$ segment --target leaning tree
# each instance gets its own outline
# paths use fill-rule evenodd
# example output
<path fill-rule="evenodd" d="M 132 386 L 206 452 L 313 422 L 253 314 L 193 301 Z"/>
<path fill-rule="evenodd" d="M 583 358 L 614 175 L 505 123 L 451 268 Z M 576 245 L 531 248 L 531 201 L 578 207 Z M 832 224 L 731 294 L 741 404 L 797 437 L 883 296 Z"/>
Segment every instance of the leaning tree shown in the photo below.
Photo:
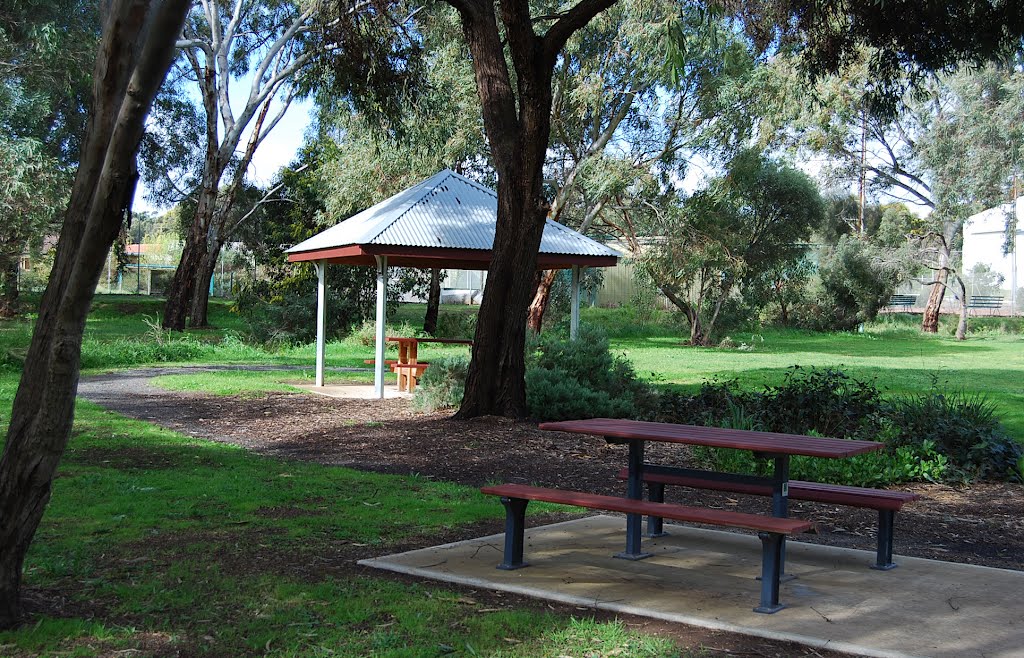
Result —
<path fill-rule="evenodd" d="M 47 288 L 44 294 L 13 406 L 7 437 L 0 462 L 0 629 L 15 626 L 21 615 L 20 588 L 24 558 L 49 499 L 55 471 L 70 435 L 80 367 L 81 345 L 86 318 L 106 257 L 128 214 L 136 181 L 136 155 L 149 107 L 169 67 L 188 5 L 188 0 L 110 0 L 104 4 L 103 33 L 94 69 L 92 103 L 78 167 Z"/>

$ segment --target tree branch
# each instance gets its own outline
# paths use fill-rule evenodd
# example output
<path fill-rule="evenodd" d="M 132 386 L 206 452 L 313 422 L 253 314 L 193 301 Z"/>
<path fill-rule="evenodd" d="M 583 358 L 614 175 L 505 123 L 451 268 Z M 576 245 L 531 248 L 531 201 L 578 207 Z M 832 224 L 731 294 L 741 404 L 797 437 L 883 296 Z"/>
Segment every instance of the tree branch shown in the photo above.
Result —
<path fill-rule="evenodd" d="M 573 33 L 585 26 L 592 18 L 602 11 L 615 4 L 616 0 L 582 0 L 564 13 L 546 33 L 543 38 L 542 43 L 545 65 L 552 66 L 556 60 L 559 53 Z"/>

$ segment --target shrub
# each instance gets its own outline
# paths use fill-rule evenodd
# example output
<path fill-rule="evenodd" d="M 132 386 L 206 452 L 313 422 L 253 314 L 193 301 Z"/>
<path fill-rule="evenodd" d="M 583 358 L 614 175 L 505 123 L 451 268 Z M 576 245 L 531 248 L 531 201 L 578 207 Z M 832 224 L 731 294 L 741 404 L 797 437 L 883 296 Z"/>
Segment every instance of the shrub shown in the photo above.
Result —
<path fill-rule="evenodd" d="M 430 365 L 419 380 L 414 399 L 414 403 L 417 408 L 430 412 L 442 409 L 460 407 L 463 398 L 469 363 L 468 358 L 459 356 L 449 356 L 431 360 Z"/>
<path fill-rule="evenodd" d="M 539 420 L 559 420 L 588 417 L 651 417 L 656 404 L 653 391 L 637 378 L 628 360 L 610 355 L 607 338 L 594 329 L 583 329 L 577 342 L 550 335 L 533 337 L 528 341 L 526 357 L 526 383 L 527 403 L 531 416 Z M 421 408 L 431 410 L 455 407 L 461 404 L 468 368 L 468 360 L 461 357 L 448 357 L 431 361 L 417 387 L 416 404 Z"/>
<path fill-rule="evenodd" d="M 631 364 L 624 357 L 616 357 L 610 353 L 607 337 L 597 329 L 582 326 L 578 340 L 574 341 L 552 334 L 531 337 L 527 345 L 527 398 L 531 415 L 540 420 L 553 420 L 556 412 L 560 418 L 577 417 L 650 417 L 656 405 L 653 390 L 637 378 Z"/>
<path fill-rule="evenodd" d="M 629 416 L 633 410 L 629 400 L 612 398 L 607 392 L 593 389 L 573 378 L 569 372 L 559 369 L 530 368 L 526 374 L 527 402 L 531 415 L 538 420 L 551 421 L 594 417 L 622 417 Z"/>
<path fill-rule="evenodd" d="M 897 399 L 892 406 L 892 418 L 898 430 L 892 441 L 903 446 L 926 442 L 948 457 L 952 465 L 965 477 L 981 479 L 1021 479 L 1019 463 L 1024 453 L 1023 447 L 1007 434 L 995 414 L 994 405 L 981 395 L 971 395 L 957 391 L 946 393 L 933 387 L 930 391 Z"/>
<path fill-rule="evenodd" d="M 871 439 L 877 435 L 879 415 L 883 405 L 881 394 L 873 384 L 857 380 L 834 368 L 806 369 L 795 366 L 787 372 L 781 385 L 766 388 L 764 399 L 759 415 L 763 422 L 771 431 L 802 434 L 812 431 L 824 436 Z"/>
<path fill-rule="evenodd" d="M 835 369 L 793 369 L 787 374 L 782 384 L 759 391 L 739 391 L 735 381 L 705 383 L 696 395 L 669 393 L 662 396 L 657 419 L 668 422 L 883 441 L 887 450 L 847 459 L 835 460 L 795 457 L 790 464 L 793 477 L 817 481 L 872 486 L 910 480 L 1021 479 L 1022 447 L 1007 434 L 995 416 L 994 407 L 982 397 L 934 390 L 922 395 L 885 399 L 873 384 L 858 381 Z M 702 450 L 697 453 L 720 470 L 755 473 L 761 464 L 746 452 L 726 450 Z"/>
<path fill-rule="evenodd" d="M 472 339 L 475 333 L 477 317 L 477 313 L 451 312 L 440 312 L 438 316 L 437 323 L 434 334 L 439 337 L 465 339 Z"/>

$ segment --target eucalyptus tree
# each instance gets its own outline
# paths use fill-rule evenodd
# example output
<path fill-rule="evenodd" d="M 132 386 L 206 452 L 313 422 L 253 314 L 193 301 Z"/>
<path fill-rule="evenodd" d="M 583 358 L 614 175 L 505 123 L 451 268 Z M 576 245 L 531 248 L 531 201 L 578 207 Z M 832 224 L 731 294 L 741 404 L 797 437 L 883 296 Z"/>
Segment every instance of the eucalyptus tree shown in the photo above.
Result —
<path fill-rule="evenodd" d="M 284 115 L 301 88 L 298 77 L 315 55 L 307 40 L 317 9 L 316 3 L 303 4 L 292 0 L 202 0 L 195 2 L 178 45 L 181 55 L 169 80 L 168 101 L 157 106 L 167 114 L 168 121 L 157 122 L 151 135 L 173 153 L 184 143 L 204 155 L 193 167 L 173 167 L 167 157 L 156 159 L 157 166 L 148 167 L 149 177 L 166 193 L 195 196 L 195 214 L 185 239 L 181 259 L 168 290 L 162 326 L 182 331 L 187 319 L 192 326 L 206 326 L 209 286 L 221 248 L 229 237 L 235 204 L 253 156 Z M 200 100 L 198 109 L 190 107 L 193 93 Z M 175 126 L 174 119 L 188 119 Z M 236 94 L 243 100 L 233 103 Z"/>
<path fill-rule="evenodd" d="M 715 326 L 724 304 L 748 282 L 755 281 L 772 271 L 797 264 L 804 254 L 810 233 L 824 219 L 824 204 L 813 181 L 806 175 L 791 167 L 767 159 L 755 151 L 742 151 L 728 165 L 726 173 L 676 207 L 654 215 L 648 233 L 652 242 L 644 252 L 640 265 L 666 297 L 685 316 L 690 328 L 690 344 L 707 346 L 712 340 Z"/>
<path fill-rule="evenodd" d="M 962 303 L 962 326 L 966 321 L 966 303 L 954 253 L 962 239 L 963 224 L 969 215 L 1006 198 L 1013 174 L 1019 167 L 1022 142 L 1021 99 L 1024 75 L 1010 67 L 993 65 L 939 77 L 921 84 L 914 92 L 906 94 L 896 106 L 881 112 L 871 106 L 866 52 L 841 75 L 820 81 L 806 101 L 795 109 L 796 120 L 789 129 L 796 147 L 825 156 L 831 161 L 825 172 L 835 180 L 859 183 L 863 192 L 882 194 L 922 208 L 928 212 L 927 227 L 918 228 L 911 236 L 918 244 L 918 257 L 934 274 L 925 284 L 932 286 L 921 324 L 924 331 L 937 332 L 940 307 L 949 284 L 956 284 Z M 862 193 L 860 214 L 855 223 L 863 233 L 865 199 Z"/>
<path fill-rule="evenodd" d="M 0 318 L 17 314 L 19 294 L 18 283 L 20 258 L 30 249 L 38 253 L 46 236 L 50 235 L 58 229 L 60 216 L 59 207 L 66 199 L 67 177 L 56 158 L 46 155 L 44 145 L 31 138 L 12 139 L 0 134 Z"/>
<path fill-rule="evenodd" d="M 62 208 L 71 183 L 84 127 L 91 84 L 91 65 L 100 29 L 96 3 L 79 0 L 27 0 L 0 6 L 0 315 L 15 313 L 18 308 L 18 259 L 24 254 L 37 250 L 47 238 L 58 233 Z"/>
<path fill-rule="evenodd" d="M 748 138 L 753 122 L 743 88 L 753 82 L 755 58 L 746 41 L 725 23 L 696 7 L 660 0 L 623 0 L 591 22 L 570 40 L 555 72 L 555 95 L 552 137 L 544 176 L 552 195 L 551 217 L 584 233 L 593 228 L 605 235 L 624 235 L 620 219 L 631 210 L 651 202 L 651 196 L 668 193 L 687 172 L 689 162 L 697 153 L 723 160 Z M 556 272 L 548 271 L 542 275 L 529 310 L 528 327 L 538 332 Z M 686 60 L 675 64 L 664 53 L 684 49 Z"/>
<path fill-rule="evenodd" d="M 459 12 L 464 38 L 472 59 L 485 130 L 497 174 L 498 219 L 487 288 L 479 315 L 475 344 L 460 417 L 492 414 L 525 415 L 524 354 L 527 309 L 535 286 L 534 274 L 544 221 L 551 207 L 542 181 L 550 134 L 554 71 L 567 40 L 616 0 L 584 0 L 565 6 L 547 3 L 532 7 L 523 0 L 445 0 Z M 884 63 L 908 61 L 931 71 L 964 58 L 982 59 L 1010 44 L 1018 44 L 1024 31 L 1024 19 L 1011 3 L 993 4 L 985 0 L 973 1 L 950 17 L 946 3 L 935 0 L 875 4 L 821 3 L 810 0 L 724 2 L 740 17 L 761 45 L 804 40 L 813 66 L 835 69 L 850 49 L 864 42 L 878 46 Z M 401 5 L 380 0 L 363 5 L 345 0 L 326 24 L 325 41 L 337 45 L 333 65 L 351 95 L 366 98 L 372 110 L 374 100 L 389 96 L 369 93 L 386 88 L 406 90 L 415 73 L 409 66 L 419 45 L 414 31 L 404 28 L 419 10 L 406 13 Z M 369 48 L 345 48 L 351 37 L 384 33 L 386 44 L 368 38 Z M 880 81 L 894 72 L 880 66 Z M 680 48 L 673 60 L 685 61 L 685 51 Z M 374 8 L 372 12 L 359 12 L 360 5 Z"/>
<path fill-rule="evenodd" d="M 47 288 L 44 293 L 13 406 L 0 464 L 0 629 L 17 625 L 21 615 L 20 588 L 24 558 L 49 499 L 55 472 L 71 431 L 80 365 L 82 337 L 89 308 L 109 249 L 123 226 L 134 188 L 135 158 L 149 108 L 173 59 L 175 45 L 188 7 L 186 0 L 110 0 L 102 4 L 103 31 L 93 70 L 93 90 L 85 137 Z"/>

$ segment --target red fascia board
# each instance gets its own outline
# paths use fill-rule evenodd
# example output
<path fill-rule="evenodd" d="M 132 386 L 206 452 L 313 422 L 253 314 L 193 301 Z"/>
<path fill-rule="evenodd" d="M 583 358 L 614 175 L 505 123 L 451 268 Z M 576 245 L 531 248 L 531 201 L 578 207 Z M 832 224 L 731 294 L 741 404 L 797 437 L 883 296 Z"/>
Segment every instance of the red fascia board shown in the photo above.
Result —
<path fill-rule="evenodd" d="M 289 254 L 287 258 L 288 262 L 298 262 L 322 260 L 343 259 L 365 257 L 367 255 L 359 245 L 348 246 L 314 250 Z M 372 255 L 369 260 L 373 262 Z"/>
<path fill-rule="evenodd" d="M 374 265 L 374 256 L 388 256 L 390 265 L 414 267 L 435 267 L 459 269 L 488 269 L 492 253 L 486 250 L 421 247 L 405 247 L 390 245 L 352 245 L 340 247 L 288 254 L 288 262 L 299 262 L 323 260 L 334 263 L 358 265 Z M 537 264 L 539 269 L 566 269 L 576 265 L 587 267 L 611 267 L 617 263 L 617 256 L 576 256 L 561 254 L 539 254 Z"/>

